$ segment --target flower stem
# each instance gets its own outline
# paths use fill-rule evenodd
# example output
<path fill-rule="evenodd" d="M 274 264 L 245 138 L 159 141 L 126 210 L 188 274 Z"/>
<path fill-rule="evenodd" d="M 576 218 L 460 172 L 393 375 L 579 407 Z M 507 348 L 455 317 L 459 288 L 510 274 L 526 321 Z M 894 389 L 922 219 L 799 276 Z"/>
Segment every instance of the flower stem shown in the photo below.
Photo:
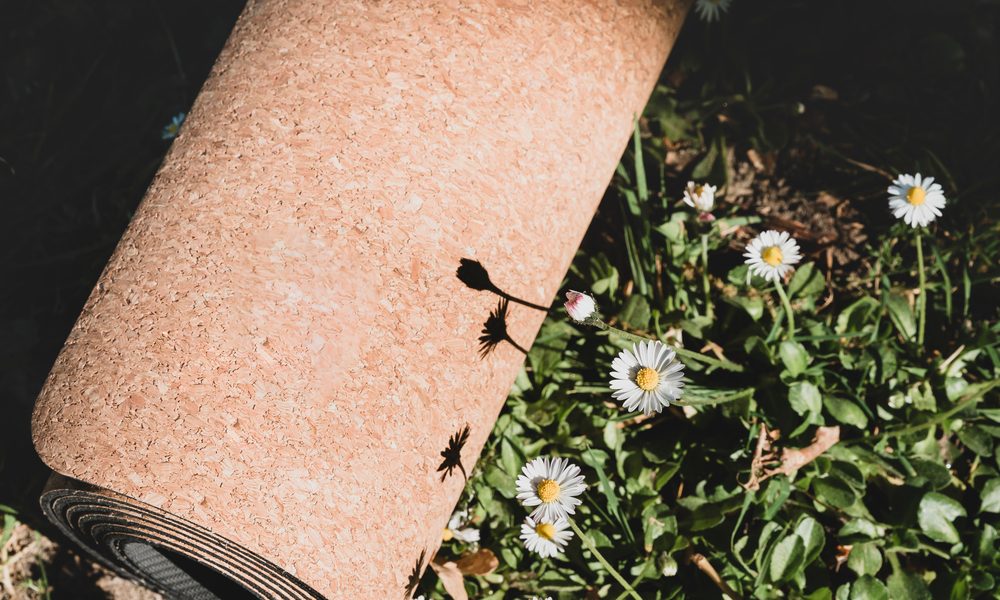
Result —
<path fill-rule="evenodd" d="M 927 300 L 926 293 L 926 283 L 923 252 L 922 245 L 922 238 L 919 227 L 916 230 L 916 243 L 918 267 L 919 285 L 919 296 L 917 300 L 918 319 L 917 344 L 923 347 L 924 339 L 926 312 L 926 304 Z"/>
<path fill-rule="evenodd" d="M 681 347 L 671 346 L 677 355 L 704 363 L 711 366 L 735 372 L 742 372 L 745 370 L 743 366 L 735 363 L 724 358 L 720 359 L 713 358 L 702 353 L 688 350 Z M 610 325 L 599 319 L 595 319 L 587 322 L 600 330 L 607 331 L 611 331 L 629 340 L 638 343 L 638 342 L 659 341 L 652 335 L 646 336 L 638 335 Z"/>
<path fill-rule="evenodd" d="M 609 325 L 602 320 L 594 320 L 592 324 L 602 330 L 608 331 L 612 331 L 619 335 L 637 343 L 651 341 L 651 338 L 649 338 L 628 332 L 622 329 Z"/>
<path fill-rule="evenodd" d="M 701 256 L 703 268 L 702 273 L 703 287 L 705 298 L 705 304 L 706 316 L 711 320 L 714 316 L 714 312 L 710 294 L 711 290 L 708 268 L 708 233 L 701 233 Z"/>
<path fill-rule="evenodd" d="M 793 313 L 789 299 L 780 280 L 781 279 L 775 281 L 775 288 L 781 300 L 785 314 L 788 321 L 788 338 L 791 339 L 795 336 L 795 325 Z"/>
<path fill-rule="evenodd" d="M 589 536 L 585 535 L 572 518 L 567 519 L 576 535 L 580 538 L 585 547 L 595 556 L 605 569 L 624 589 L 628 594 L 636 600 L 643 600 L 618 571 L 613 567 L 610 564 L 598 550 Z"/>

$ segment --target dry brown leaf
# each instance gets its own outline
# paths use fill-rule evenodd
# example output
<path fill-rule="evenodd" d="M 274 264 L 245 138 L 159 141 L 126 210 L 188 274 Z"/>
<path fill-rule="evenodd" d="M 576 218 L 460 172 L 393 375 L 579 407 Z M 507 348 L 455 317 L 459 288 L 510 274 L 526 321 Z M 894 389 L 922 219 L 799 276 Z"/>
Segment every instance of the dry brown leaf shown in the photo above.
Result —
<path fill-rule="evenodd" d="M 473 553 L 467 553 L 460 557 L 456 564 L 461 573 L 465 575 L 488 575 L 498 568 L 499 562 L 495 554 L 489 549 L 483 548 Z"/>
<path fill-rule="evenodd" d="M 848 545 L 836 545 L 835 562 L 834 572 L 839 572 L 839 570 L 847 561 L 854 545 L 846 544 Z"/>
<path fill-rule="evenodd" d="M 840 429 L 838 425 L 831 427 L 819 427 L 816 432 L 812 443 L 804 448 L 787 448 L 783 450 L 781 457 L 781 465 L 777 472 L 791 476 L 799 469 L 817 458 L 840 440 Z"/>
<path fill-rule="evenodd" d="M 832 101 L 836 101 L 840 98 L 838 92 L 834 89 L 828 86 L 819 84 L 813 86 L 811 93 L 811 97 L 816 100 Z"/>
<path fill-rule="evenodd" d="M 468 596 L 465 588 L 463 575 L 456 563 L 451 561 L 440 562 L 436 559 L 430 563 L 431 567 L 438 576 L 447 593 L 456 600 L 468 600 Z"/>
<path fill-rule="evenodd" d="M 763 160 L 759 152 L 752 148 L 749 148 L 746 153 L 748 159 L 753 167 L 757 172 L 761 172 L 765 170 L 765 165 Z"/>
<path fill-rule="evenodd" d="M 777 456 L 773 450 L 773 443 L 779 439 L 781 433 L 776 430 L 770 430 L 762 423 L 757 444 L 751 464 L 749 481 L 743 485 L 746 489 L 757 490 L 764 481 L 776 475 L 782 474 L 791 477 L 800 469 L 820 456 L 840 440 L 840 430 L 839 426 L 817 428 L 812 443 L 804 448 L 784 448 Z M 779 463 L 777 467 L 772 468 L 767 465 Z"/>

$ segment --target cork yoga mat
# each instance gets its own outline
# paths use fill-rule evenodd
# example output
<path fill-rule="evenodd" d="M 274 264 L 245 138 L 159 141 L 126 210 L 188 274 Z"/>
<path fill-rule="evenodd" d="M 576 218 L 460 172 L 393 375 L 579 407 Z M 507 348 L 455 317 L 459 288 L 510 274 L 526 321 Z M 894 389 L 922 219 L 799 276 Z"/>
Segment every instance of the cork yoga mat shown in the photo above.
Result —
<path fill-rule="evenodd" d="M 56 473 L 41 501 L 48 515 L 79 543 L 117 568 L 174 597 L 387 598 L 407 596 L 439 545 L 442 531 L 544 315 L 561 282 L 656 79 L 687 8 L 685 2 L 634 0 L 347 1 L 263 0 L 249 2 L 163 165 L 83 310 L 37 402 L 32 428 L 38 453 Z"/>

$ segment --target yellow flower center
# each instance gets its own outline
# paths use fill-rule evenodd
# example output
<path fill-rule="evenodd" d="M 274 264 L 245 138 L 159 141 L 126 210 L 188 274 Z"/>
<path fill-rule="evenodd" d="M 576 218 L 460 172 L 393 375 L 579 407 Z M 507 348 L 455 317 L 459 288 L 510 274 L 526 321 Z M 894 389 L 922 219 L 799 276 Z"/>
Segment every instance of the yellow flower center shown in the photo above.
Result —
<path fill-rule="evenodd" d="M 535 528 L 536 533 L 541 537 L 551 541 L 553 540 L 556 533 L 555 527 L 551 524 L 547 523 L 538 523 Z"/>
<path fill-rule="evenodd" d="M 635 382 L 638 386 L 640 388 L 645 391 L 650 391 L 656 388 L 659 382 L 659 373 L 654 369 L 647 367 L 643 367 L 636 373 Z"/>
<path fill-rule="evenodd" d="M 926 191 L 921 187 L 911 187 L 906 194 L 907 201 L 914 206 L 919 206 L 925 203 Z"/>
<path fill-rule="evenodd" d="M 761 257 L 764 262 L 771 266 L 776 266 L 782 263 L 783 255 L 779 246 L 770 246 L 761 251 Z"/>
<path fill-rule="evenodd" d="M 703 190 L 703 186 L 699 185 L 696 185 L 693 190 L 694 196 L 699 197 L 702 195 Z"/>
<path fill-rule="evenodd" d="M 442 537 L 442 541 L 446 542 L 451 540 L 452 538 L 453 540 L 454 535 L 453 531 L 447 528 L 446 528 L 444 529 L 443 530 Z"/>
<path fill-rule="evenodd" d="M 536 488 L 536 492 L 540 500 L 545 503 L 551 502 L 558 498 L 560 491 L 560 486 L 555 480 L 547 479 L 540 482 Z"/>

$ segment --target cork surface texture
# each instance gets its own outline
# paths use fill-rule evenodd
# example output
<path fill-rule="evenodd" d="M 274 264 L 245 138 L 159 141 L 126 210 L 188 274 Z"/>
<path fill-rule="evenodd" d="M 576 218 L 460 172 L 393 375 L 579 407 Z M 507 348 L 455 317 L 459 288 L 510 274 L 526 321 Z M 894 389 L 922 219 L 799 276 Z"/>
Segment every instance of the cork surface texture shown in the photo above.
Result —
<path fill-rule="evenodd" d="M 638 0 L 398 2 L 250 0 L 190 115 L 65 344 L 36 405 L 33 427 L 36 449 L 55 471 L 151 504 L 246 546 L 330 597 L 400 597 L 421 553 L 431 556 L 464 483 L 461 471 L 437 471 L 450 438 L 468 424 L 471 435 L 460 452 L 465 470 L 471 470 L 525 356 L 506 342 L 481 358 L 478 337 L 498 296 L 466 287 L 455 275 L 462 257 L 481 262 L 497 287 L 543 306 L 554 297 L 667 56 L 687 3 Z M 543 312 L 512 303 L 506 319 L 510 337 L 528 347 L 544 317 Z"/>

